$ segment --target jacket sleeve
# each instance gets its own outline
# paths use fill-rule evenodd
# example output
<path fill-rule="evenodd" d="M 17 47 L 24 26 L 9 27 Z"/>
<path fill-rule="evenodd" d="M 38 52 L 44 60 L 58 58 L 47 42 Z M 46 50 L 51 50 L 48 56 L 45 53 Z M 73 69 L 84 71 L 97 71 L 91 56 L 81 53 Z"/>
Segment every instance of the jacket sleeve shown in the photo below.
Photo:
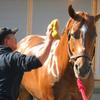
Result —
<path fill-rule="evenodd" d="M 7 58 L 10 65 L 10 66 L 14 66 L 19 68 L 20 66 L 21 70 L 28 71 L 42 66 L 41 62 L 39 60 L 36 56 L 27 56 L 18 52 L 13 52 L 8 54 L 7 53 Z"/>

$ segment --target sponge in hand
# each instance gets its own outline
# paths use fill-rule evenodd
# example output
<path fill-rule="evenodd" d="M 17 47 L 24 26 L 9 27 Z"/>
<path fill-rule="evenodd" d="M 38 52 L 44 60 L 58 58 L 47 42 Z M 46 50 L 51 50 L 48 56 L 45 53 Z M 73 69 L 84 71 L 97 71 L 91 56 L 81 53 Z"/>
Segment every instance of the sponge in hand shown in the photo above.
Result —
<path fill-rule="evenodd" d="M 52 37 L 56 39 L 59 39 L 60 37 L 58 33 L 59 28 L 59 24 L 58 19 L 54 19 L 51 23 L 52 29 Z"/>

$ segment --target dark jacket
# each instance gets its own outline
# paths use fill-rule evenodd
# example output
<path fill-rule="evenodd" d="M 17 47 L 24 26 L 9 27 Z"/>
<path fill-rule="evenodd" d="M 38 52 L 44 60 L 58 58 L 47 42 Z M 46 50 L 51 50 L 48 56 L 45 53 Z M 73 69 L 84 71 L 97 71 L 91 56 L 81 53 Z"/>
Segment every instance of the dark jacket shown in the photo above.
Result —
<path fill-rule="evenodd" d="M 34 56 L 27 56 L 18 52 L 12 52 L 12 50 L 8 47 L 6 47 L 2 45 L 0 45 L 0 100 L 17 100 L 18 95 L 19 91 L 19 89 L 22 77 L 25 71 L 28 71 L 32 69 L 40 67 L 42 65 L 38 58 L 37 58 Z"/>

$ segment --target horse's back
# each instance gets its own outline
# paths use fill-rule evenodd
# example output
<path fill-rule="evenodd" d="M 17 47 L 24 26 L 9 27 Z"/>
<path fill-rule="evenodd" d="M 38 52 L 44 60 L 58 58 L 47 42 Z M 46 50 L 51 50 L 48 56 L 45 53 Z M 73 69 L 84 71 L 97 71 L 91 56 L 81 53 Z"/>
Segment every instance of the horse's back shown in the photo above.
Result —
<path fill-rule="evenodd" d="M 22 52 L 20 53 L 28 54 L 26 53 L 25 52 L 27 48 L 31 48 L 37 45 L 42 44 L 46 37 L 47 36 L 34 35 L 27 35 L 27 36 L 23 38 L 23 39 L 19 41 L 17 47 L 17 51 Z"/>

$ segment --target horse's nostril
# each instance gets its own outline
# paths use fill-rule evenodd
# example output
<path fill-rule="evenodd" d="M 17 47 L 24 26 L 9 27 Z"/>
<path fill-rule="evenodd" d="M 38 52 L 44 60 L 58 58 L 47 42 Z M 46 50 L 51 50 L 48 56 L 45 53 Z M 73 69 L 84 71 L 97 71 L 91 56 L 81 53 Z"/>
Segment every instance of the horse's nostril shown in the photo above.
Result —
<path fill-rule="evenodd" d="M 73 68 L 74 68 L 74 72 L 76 77 L 78 78 L 79 74 L 80 73 L 78 64 L 75 64 Z"/>
<path fill-rule="evenodd" d="M 75 66 L 78 71 L 78 65 L 76 64 Z"/>
<path fill-rule="evenodd" d="M 92 62 L 89 62 L 89 66 L 92 66 Z"/>

